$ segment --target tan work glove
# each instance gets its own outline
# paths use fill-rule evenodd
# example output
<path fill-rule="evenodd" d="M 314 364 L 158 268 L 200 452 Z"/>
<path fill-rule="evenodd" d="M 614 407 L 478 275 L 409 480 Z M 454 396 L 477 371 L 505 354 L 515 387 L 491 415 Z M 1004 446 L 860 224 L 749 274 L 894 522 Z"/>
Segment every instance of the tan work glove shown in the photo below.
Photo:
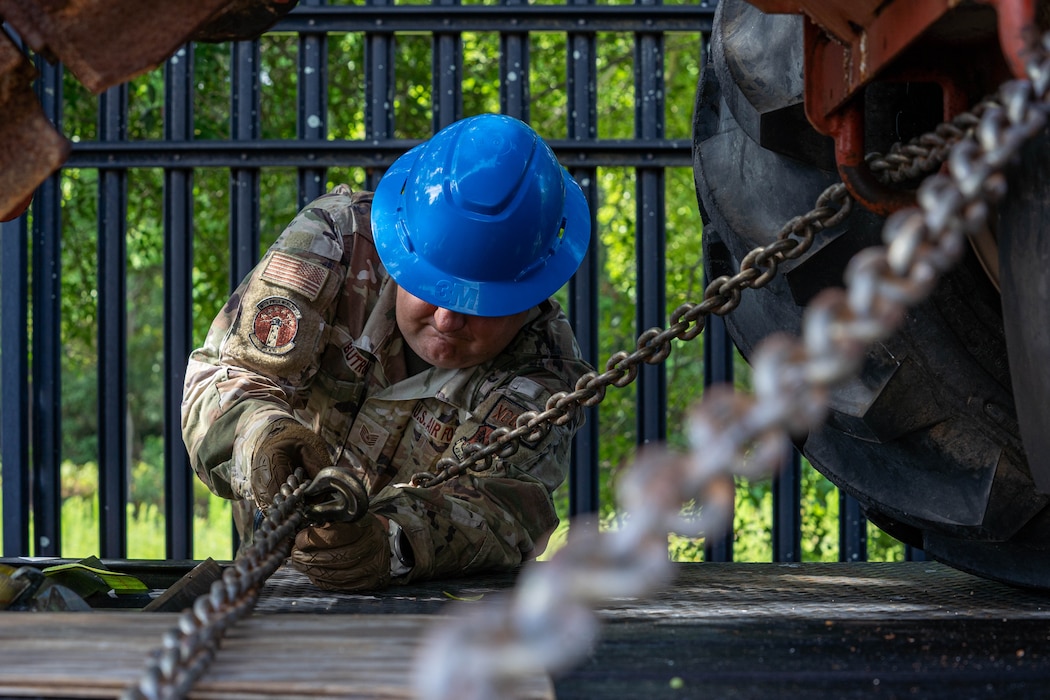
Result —
<path fill-rule="evenodd" d="M 292 565 L 309 577 L 314 584 L 323 589 L 345 591 L 377 590 L 386 587 L 391 578 L 391 551 L 386 528 L 376 516 L 368 512 L 362 519 L 352 523 L 331 523 L 319 526 L 305 528 L 297 534 L 290 559 Z"/>
<path fill-rule="evenodd" d="M 265 510 L 296 468 L 303 467 L 308 478 L 312 478 L 322 469 L 332 464 L 326 444 L 317 434 L 294 419 L 289 418 L 275 421 L 269 431 L 260 440 L 254 452 L 250 478 L 254 499 L 260 509 Z"/>

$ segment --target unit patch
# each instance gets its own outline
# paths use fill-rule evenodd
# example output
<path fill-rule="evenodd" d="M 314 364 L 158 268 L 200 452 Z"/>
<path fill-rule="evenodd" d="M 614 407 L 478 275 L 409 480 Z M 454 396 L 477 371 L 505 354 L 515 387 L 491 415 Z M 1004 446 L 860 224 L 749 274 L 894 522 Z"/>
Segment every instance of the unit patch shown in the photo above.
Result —
<path fill-rule="evenodd" d="M 485 417 L 484 422 L 495 427 L 506 427 L 512 429 L 516 427 L 517 417 L 526 411 L 525 407 L 506 397 L 501 397 Z"/>
<path fill-rule="evenodd" d="M 282 252 L 274 252 L 270 258 L 261 274 L 261 279 L 274 283 L 299 293 L 311 300 L 316 300 L 330 271 L 325 266 Z"/>
<path fill-rule="evenodd" d="M 283 355 L 291 351 L 295 346 L 295 339 L 297 335 L 302 314 L 294 302 L 282 297 L 269 297 L 256 304 L 257 310 L 249 337 L 256 348 L 264 353 L 276 355 Z"/>

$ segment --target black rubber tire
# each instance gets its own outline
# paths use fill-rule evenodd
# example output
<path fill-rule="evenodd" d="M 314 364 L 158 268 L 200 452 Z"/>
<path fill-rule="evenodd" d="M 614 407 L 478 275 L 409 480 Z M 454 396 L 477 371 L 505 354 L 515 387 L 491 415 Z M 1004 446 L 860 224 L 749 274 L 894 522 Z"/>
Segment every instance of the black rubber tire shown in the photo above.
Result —
<path fill-rule="evenodd" d="M 930 299 L 912 309 L 895 337 L 870 349 L 860 376 L 833 392 L 828 421 L 800 442 L 800 448 L 816 469 L 860 502 L 869 519 L 892 535 L 951 566 L 985 577 L 1022 586 L 1050 590 L 1050 500 L 1036 489 L 1029 472 L 1014 411 L 999 295 L 972 254 L 943 279 Z M 699 83 L 694 116 L 694 173 L 703 224 L 704 267 L 709 279 L 736 271 L 744 254 L 756 246 L 771 243 L 784 222 L 811 209 L 818 195 L 838 178 L 828 160 L 828 144 L 806 124 L 798 125 L 801 96 L 801 22 L 792 15 L 764 15 L 743 0 L 722 0 L 716 14 L 709 59 Z M 770 332 L 798 333 L 805 304 L 824 287 L 841 285 L 845 263 L 859 249 L 879 244 L 883 220 L 857 205 L 842 226 L 821 233 L 811 252 L 795 263 L 783 265 L 777 278 L 765 288 L 745 291 L 740 306 L 726 317 L 728 331 L 746 359 Z"/>

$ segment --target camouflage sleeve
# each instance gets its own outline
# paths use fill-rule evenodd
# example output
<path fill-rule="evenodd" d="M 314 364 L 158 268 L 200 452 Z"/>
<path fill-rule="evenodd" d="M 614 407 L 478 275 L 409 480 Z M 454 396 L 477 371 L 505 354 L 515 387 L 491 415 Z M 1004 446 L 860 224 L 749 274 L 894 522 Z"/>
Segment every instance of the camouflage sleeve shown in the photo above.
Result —
<path fill-rule="evenodd" d="M 288 226 L 252 272 L 242 282 L 215 319 L 203 345 L 192 353 L 188 362 L 182 407 L 182 433 L 195 472 L 214 493 L 227 498 L 250 498 L 248 475 L 259 436 L 265 434 L 274 420 L 295 416 L 295 408 L 304 404 L 316 369 L 346 272 L 344 247 L 363 212 L 367 222 L 367 198 L 341 185 L 304 208 Z"/>
<path fill-rule="evenodd" d="M 523 440 L 514 454 L 496 459 L 490 470 L 465 475 L 435 487 L 417 488 L 400 485 L 386 488 L 373 502 L 373 509 L 400 524 L 413 550 L 414 568 L 404 577 L 393 582 L 466 575 L 487 570 L 509 570 L 541 554 L 559 521 L 552 498 L 553 491 L 565 480 L 568 470 L 572 437 L 582 423 L 582 412 L 577 412 L 574 420 L 563 426 L 552 425 L 547 435 L 534 442 Z M 514 420 L 523 410 L 541 410 L 552 392 L 566 388 L 559 379 L 535 376 L 521 377 L 489 394 L 461 426 L 444 456 L 460 459 L 463 445 L 487 436 L 492 430 Z"/>

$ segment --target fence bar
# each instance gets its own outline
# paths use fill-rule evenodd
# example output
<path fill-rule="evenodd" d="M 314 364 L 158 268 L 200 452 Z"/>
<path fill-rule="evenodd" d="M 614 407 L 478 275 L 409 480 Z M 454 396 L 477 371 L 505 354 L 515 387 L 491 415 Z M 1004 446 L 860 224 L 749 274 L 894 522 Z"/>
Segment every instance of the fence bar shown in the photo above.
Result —
<path fill-rule="evenodd" d="M 784 464 L 772 480 L 773 508 L 772 533 L 773 539 L 773 560 L 777 562 L 801 562 L 801 455 L 793 446 L 788 446 Z"/>
<path fill-rule="evenodd" d="M 599 369 L 599 348 L 598 325 L 600 318 L 598 306 L 598 293 L 600 276 L 596 210 L 590 212 L 592 233 L 586 256 L 569 284 L 569 319 L 575 333 L 583 358 Z M 588 407 L 584 409 L 585 422 L 573 441 L 572 458 L 568 482 L 569 490 L 569 516 L 574 517 L 597 512 L 600 504 L 599 451 L 599 407 Z M 598 202 L 598 191 L 594 169 L 574 169 L 572 174 L 583 190 L 588 202 Z"/>
<path fill-rule="evenodd" d="M 164 426 L 166 557 L 173 559 L 190 559 L 193 555 L 193 474 L 181 434 L 181 401 L 187 358 L 193 346 L 192 290 L 193 250 L 193 170 L 184 168 L 165 168 L 164 173 L 164 356 Z M 179 50 L 165 65 L 165 141 L 186 143 L 193 138 L 193 106 L 192 95 L 194 57 L 192 44 Z"/>
<path fill-rule="evenodd" d="M 433 68 L 432 73 L 432 128 L 435 133 L 458 119 L 462 113 L 462 73 L 463 69 L 461 36 L 459 32 L 434 31 L 432 39 Z M 459 4 L 459 0 L 432 0 L 434 5 L 443 11 L 453 11 Z"/>
<path fill-rule="evenodd" d="M 853 497 L 840 490 L 839 494 L 839 529 L 840 535 L 839 560 L 843 562 L 852 562 L 867 561 L 867 521 L 861 509 L 859 502 Z"/>
<path fill-rule="evenodd" d="M 369 34 L 365 37 L 366 48 L 365 53 L 365 140 L 379 142 L 394 138 L 395 132 L 394 112 L 392 108 L 395 98 L 394 70 L 395 66 L 395 40 L 391 35 Z M 374 168 L 366 171 L 366 189 L 374 190 L 384 170 L 398 156 L 392 153 L 392 158 L 378 169 Z M 365 8 L 392 6 L 393 0 L 367 0 Z"/>
<path fill-rule="evenodd" d="M 141 141 L 104 145 L 93 142 L 75 143 L 66 166 L 84 168 L 177 167 L 211 168 L 224 167 L 235 168 L 275 166 L 282 167 L 300 167 L 307 163 L 310 167 L 352 166 L 368 168 L 385 168 L 408 149 L 420 143 L 421 139 L 393 139 L 393 116 L 388 109 L 379 106 L 380 112 L 369 117 L 366 111 L 366 127 L 371 122 L 389 127 L 391 136 L 382 138 L 369 136 L 363 141 L 328 141 L 316 144 L 294 140 L 236 141 L 199 141 L 184 145 L 161 141 Z M 633 167 L 643 162 L 649 167 L 690 167 L 692 163 L 691 139 L 670 139 L 657 142 L 632 139 L 604 139 L 599 142 L 544 138 L 567 167 L 582 165 L 593 167 Z M 377 74 L 371 79 L 393 90 L 393 85 Z M 382 106 L 385 98 L 393 99 L 393 95 L 378 94 L 375 98 Z M 378 61 L 376 71 L 386 72 L 385 65 Z M 376 36 L 374 45 L 390 44 L 393 40 L 382 42 Z M 366 81 L 366 94 L 372 86 Z"/>
<path fill-rule="evenodd" d="M 599 337 L 598 283 L 600 278 L 598 234 L 596 212 L 598 199 L 596 167 L 581 167 L 577 164 L 570 171 L 583 190 L 590 207 L 592 234 L 587 255 L 570 284 L 570 318 L 584 359 L 598 367 Z M 592 141 L 597 135 L 597 61 L 596 37 L 593 32 L 573 32 L 566 37 L 567 117 L 567 135 L 570 142 Z M 586 421 L 574 440 L 569 482 L 569 516 L 576 517 L 597 512 L 600 504 L 599 445 L 599 408 L 586 408 Z M 591 0 L 570 0 L 573 7 L 591 7 Z"/>
<path fill-rule="evenodd" d="M 386 2 L 369 2 L 364 5 L 326 6 L 299 5 L 275 25 L 274 31 L 289 32 L 311 32 L 321 25 L 331 32 L 360 32 L 391 35 L 396 32 L 433 32 L 438 26 L 443 31 L 480 31 L 501 32 L 512 26 L 517 31 L 573 32 L 583 30 L 590 32 L 674 31 L 711 33 L 715 2 L 703 5 L 599 5 L 572 1 L 562 5 L 533 4 L 513 5 L 393 5 Z"/>
<path fill-rule="evenodd" d="M 708 316 L 703 338 L 704 374 L 704 388 L 719 384 L 732 384 L 734 378 L 733 357 L 733 345 L 726 328 L 724 320 L 721 316 Z M 733 534 L 731 525 L 727 532 L 718 537 L 706 537 L 704 547 L 704 561 L 724 562 L 733 560 Z M 705 289 L 708 283 L 705 277 L 704 283 Z"/>
<path fill-rule="evenodd" d="M 104 558 L 126 558 L 126 503 L 128 466 L 127 451 L 127 268 L 126 260 L 127 171 L 102 168 L 99 172 L 98 197 L 98 292 L 97 319 L 99 434 L 98 452 L 99 470 L 100 553 Z M 126 139 L 127 119 L 127 84 L 122 84 L 106 90 L 99 98 L 98 137 L 101 143 L 118 142 Z"/>
<path fill-rule="evenodd" d="M 32 264 L 32 436 L 34 552 L 36 556 L 58 556 L 61 552 L 61 487 L 60 472 L 62 449 L 61 410 L 61 237 L 61 174 L 57 173 L 48 178 L 38 189 L 32 205 L 32 231 L 33 241 Z M 37 94 L 45 113 L 61 133 L 62 68 L 37 59 L 36 66 L 38 71 Z"/>
<path fill-rule="evenodd" d="M 234 289 L 248 274 L 258 261 L 260 245 L 259 198 L 259 169 L 251 167 L 240 167 L 230 169 L 230 213 L 229 228 L 231 257 L 230 262 L 230 290 Z M 259 40 L 231 42 L 231 139 L 255 142 L 260 136 Z M 235 552 L 239 547 L 239 537 L 235 527 L 231 522 Z"/>
<path fill-rule="evenodd" d="M 30 418 L 29 404 L 28 309 L 28 264 L 29 260 L 27 215 L 21 215 L 16 220 L 0 223 L 0 386 L 3 390 L 0 398 L 0 447 L 3 516 L 3 557 L 29 555 L 30 488 L 31 484 L 29 453 Z"/>
<path fill-rule="evenodd" d="M 927 561 L 928 559 L 924 550 L 920 548 L 914 547 L 911 545 L 905 545 L 905 561 Z"/>
<path fill-rule="evenodd" d="M 260 252 L 259 219 L 259 171 L 256 167 L 231 168 L 230 177 L 230 222 L 231 248 L 230 286 L 232 290 L 248 274 L 258 261 Z M 232 42 L 231 115 L 231 138 L 235 140 L 256 141 L 260 135 L 259 40 Z"/>
<path fill-rule="evenodd" d="M 636 273 L 638 294 L 637 329 L 639 333 L 654 327 L 664 327 L 666 320 L 666 251 L 665 176 L 663 168 L 643 167 L 637 169 Z M 661 34 L 639 33 L 635 35 L 635 134 L 637 139 L 659 141 L 664 135 L 664 115 L 663 42 Z M 638 443 L 661 442 L 666 439 L 667 430 L 666 409 L 667 404 L 666 365 L 643 364 L 638 378 L 637 415 Z M 661 0 L 640 0 L 646 6 L 657 6 Z"/>
<path fill-rule="evenodd" d="M 328 102 L 327 97 L 328 76 L 327 35 L 323 32 L 302 33 L 299 38 L 298 85 L 298 140 L 308 144 L 312 142 L 322 145 L 326 139 Z M 299 168 L 298 177 L 298 200 L 300 209 L 324 193 L 326 182 L 326 170 L 322 167 Z M 323 0 L 303 0 L 302 6 L 319 6 Z"/>
<path fill-rule="evenodd" d="M 22 556 L 30 554 L 29 536 L 31 479 L 30 459 L 31 421 L 29 386 L 29 278 L 30 242 L 27 213 L 13 220 L 0 223 L 0 388 L 0 480 L 6 485 L 1 494 L 4 516 L 2 552 L 4 556 Z M 5 32 L 21 48 L 21 40 L 6 24 L 0 30 Z"/>
<path fill-rule="evenodd" d="M 500 104 L 502 113 L 516 117 L 526 122 L 530 122 L 530 40 L 527 32 L 500 32 Z M 525 0 L 502 0 L 504 5 L 521 9 L 527 6 Z"/>

